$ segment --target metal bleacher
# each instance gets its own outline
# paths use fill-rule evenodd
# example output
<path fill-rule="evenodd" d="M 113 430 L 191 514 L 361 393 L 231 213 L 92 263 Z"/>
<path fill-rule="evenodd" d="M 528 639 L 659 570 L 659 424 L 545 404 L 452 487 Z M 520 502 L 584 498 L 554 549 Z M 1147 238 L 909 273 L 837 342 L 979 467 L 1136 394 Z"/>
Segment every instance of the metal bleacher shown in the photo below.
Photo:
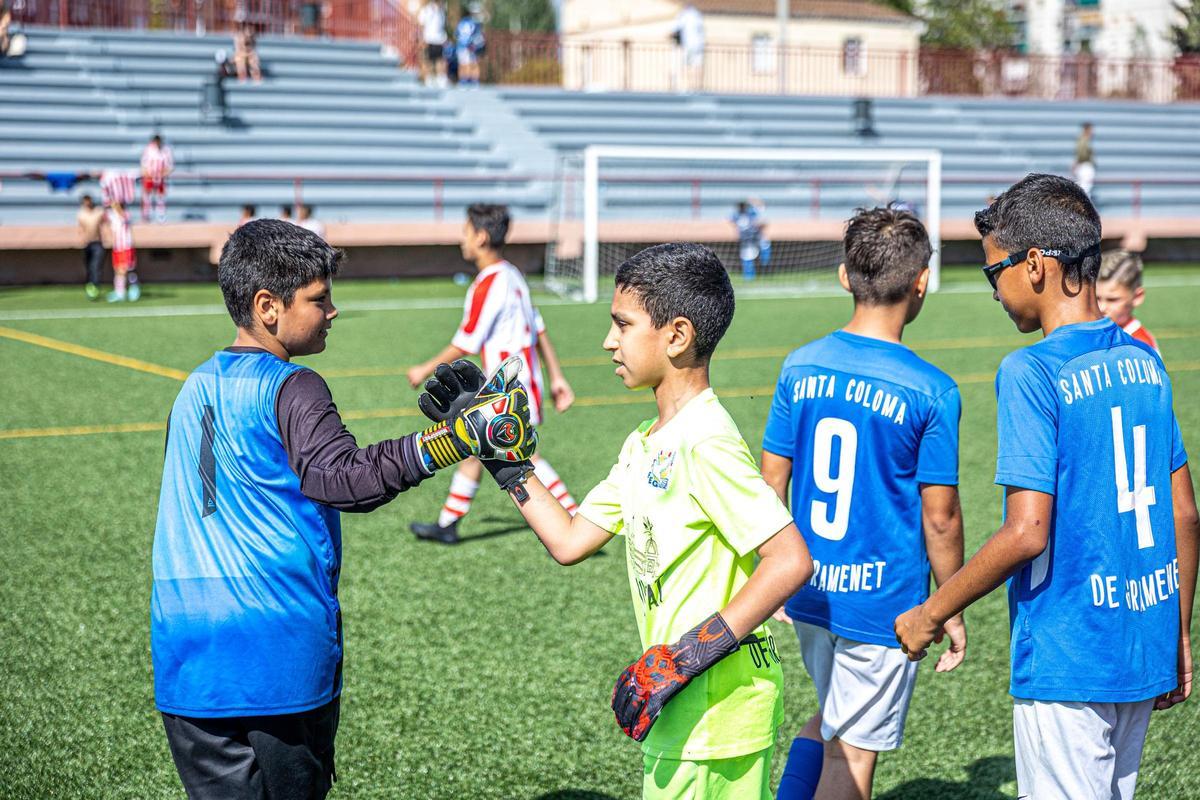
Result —
<path fill-rule="evenodd" d="M 855 135 L 851 98 L 569 92 L 554 88 L 488 87 L 470 90 L 425 88 L 373 43 L 263 37 L 258 45 L 267 78 L 259 85 L 228 80 L 228 124 L 206 122 L 200 107 L 203 84 L 213 72 L 216 52 L 233 50 L 230 36 L 30 28 L 27 54 L 0 62 L 0 225 L 71 223 L 78 195 L 97 188 L 84 182 L 68 193 L 51 193 L 46 182 L 15 177 L 26 172 L 136 170 L 140 151 L 151 134 L 160 133 L 174 148 L 177 171 L 170 194 L 171 221 L 228 222 L 246 202 L 268 215 L 294 199 L 299 178 L 303 196 L 325 220 L 367 222 L 455 220 L 470 201 L 506 202 L 522 220 L 548 219 L 554 208 L 556 159 L 591 144 L 775 147 L 937 147 L 944 160 L 943 214 L 945 219 L 967 219 L 984 201 L 1030 170 L 1068 174 L 1080 122 L 1095 123 L 1099 205 L 1106 216 L 1182 217 L 1200 212 L 1200 104 L 1156 105 L 1126 101 L 1042 101 L 933 97 L 874 100 L 875 138 Z M 602 213 L 608 217 L 652 219 L 688 205 L 687 186 L 628 183 L 608 187 Z M 773 213 L 810 212 L 807 188 L 758 187 L 749 168 L 745 185 L 726 183 L 705 190 L 704 203 L 727 214 L 729 204 L 752 193 L 764 197 Z M 853 201 L 834 190 L 822 195 L 822 216 L 844 217 Z"/>

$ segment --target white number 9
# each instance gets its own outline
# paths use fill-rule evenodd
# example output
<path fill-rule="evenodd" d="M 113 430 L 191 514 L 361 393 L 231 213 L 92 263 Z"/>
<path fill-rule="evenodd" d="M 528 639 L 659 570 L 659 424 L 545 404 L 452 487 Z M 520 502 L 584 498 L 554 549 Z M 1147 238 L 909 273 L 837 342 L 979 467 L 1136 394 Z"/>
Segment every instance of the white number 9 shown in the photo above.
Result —
<path fill-rule="evenodd" d="M 811 505 L 810 526 L 814 533 L 826 539 L 837 541 L 843 539 L 848 529 L 855 469 L 857 442 L 857 431 L 853 424 L 845 420 L 831 417 L 819 420 L 814 433 L 813 477 L 816 487 L 823 493 L 836 495 L 832 520 L 829 516 L 829 503 L 823 500 L 814 500 Z M 839 459 L 836 476 L 830 474 L 832 467 L 832 444 L 835 437 L 840 440 Z"/>

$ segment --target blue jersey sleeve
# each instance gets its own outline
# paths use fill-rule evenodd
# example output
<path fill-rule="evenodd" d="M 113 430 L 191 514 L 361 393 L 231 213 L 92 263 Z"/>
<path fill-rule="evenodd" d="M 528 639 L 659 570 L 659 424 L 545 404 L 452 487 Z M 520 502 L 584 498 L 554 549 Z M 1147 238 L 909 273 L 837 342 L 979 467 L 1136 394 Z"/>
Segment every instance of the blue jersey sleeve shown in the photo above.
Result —
<path fill-rule="evenodd" d="M 1188 457 L 1183 442 L 1177 418 L 1172 414 L 1172 428 L 1173 426 L 1172 438 L 1171 472 L 1173 472 L 1179 469 L 1188 462 Z"/>
<path fill-rule="evenodd" d="M 1056 494 L 1058 460 L 1057 439 L 1058 419 L 1056 399 L 1053 392 L 1052 378 L 1027 351 L 1017 351 L 1003 360 L 996 378 L 998 454 L 995 484 L 1033 490 L 1050 494 Z"/>
<path fill-rule="evenodd" d="M 764 433 L 763 449 L 774 454 L 791 459 L 795 459 L 795 431 L 791 419 L 791 390 L 788 385 L 785 368 L 780 374 Z"/>
<path fill-rule="evenodd" d="M 957 387 L 952 387 L 940 395 L 934 402 L 918 449 L 917 481 L 923 484 L 958 485 L 958 456 L 959 426 L 961 415 L 961 397 Z"/>

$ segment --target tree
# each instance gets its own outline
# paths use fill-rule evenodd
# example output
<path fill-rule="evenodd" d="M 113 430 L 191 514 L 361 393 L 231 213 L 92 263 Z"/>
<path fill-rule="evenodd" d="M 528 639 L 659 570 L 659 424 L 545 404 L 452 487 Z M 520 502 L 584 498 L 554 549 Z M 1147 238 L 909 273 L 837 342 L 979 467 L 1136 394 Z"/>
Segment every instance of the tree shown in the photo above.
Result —
<path fill-rule="evenodd" d="M 489 27 L 499 30 L 553 32 L 557 29 L 555 12 L 550 0 L 493 0 L 488 3 L 489 19 Z"/>
<path fill-rule="evenodd" d="M 1004 0 L 895 0 L 886 0 L 888 5 L 916 16 L 926 23 L 926 29 L 922 37 L 922 45 L 969 50 L 1007 48 L 1014 44 L 1016 29 L 1009 19 Z"/>
<path fill-rule="evenodd" d="M 1170 37 L 1182 55 L 1200 54 L 1200 0 L 1191 0 L 1191 2 L 1184 2 L 1177 4 L 1176 8 L 1183 18 L 1182 24 L 1171 25 Z"/>

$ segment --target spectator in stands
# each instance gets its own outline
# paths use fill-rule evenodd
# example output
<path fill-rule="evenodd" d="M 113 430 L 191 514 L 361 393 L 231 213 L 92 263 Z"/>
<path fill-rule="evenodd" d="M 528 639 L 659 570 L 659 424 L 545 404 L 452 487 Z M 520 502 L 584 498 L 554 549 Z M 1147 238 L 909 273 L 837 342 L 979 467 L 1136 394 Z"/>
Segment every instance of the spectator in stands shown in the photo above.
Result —
<path fill-rule="evenodd" d="M 731 220 L 737 230 L 739 249 L 739 258 L 742 264 L 744 281 L 754 280 L 756 276 L 756 266 L 761 265 L 764 269 L 769 265 L 771 244 L 765 233 L 765 207 L 761 200 L 751 199 L 738 203 Z"/>
<path fill-rule="evenodd" d="M 279 219 L 283 221 L 291 222 L 295 224 L 293 217 L 293 206 L 290 204 L 281 205 L 281 210 Z"/>
<path fill-rule="evenodd" d="M 238 30 L 234 38 L 234 63 L 239 82 L 245 82 L 248 76 L 257 83 L 261 83 L 262 79 L 261 66 L 256 47 L 256 34 L 253 24 L 245 21 Z"/>
<path fill-rule="evenodd" d="M 86 194 L 81 197 L 80 208 L 77 215 L 77 219 L 83 251 L 86 278 L 85 293 L 89 300 L 97 300 L 100 295 L 101 273 L 105 252 L 100 231 L 104 224 L 105 213 L 103 208 L 97 206 L 90 195 Z"/>
<path fill-rule="evenodd" d="M 322 239 L 325 240 L 325 227 L 321 222 L 313 217 L 313 206 L 305 204 L 300 204 L 297 209 L 298 217 L 296 224 L 314 233 Z"/>
<path fill-rule="evenodd" d="M 11 11 L 6 0 L 0 0 L 0 57 L 6 56 L 8 52 L 10 44 L 10 37 L 9 30 L 12 20 L 12 16 Z"/>
<path fill-rule="evenodd" d="M 255 205 L 251 204 L 246 204 L 242 206 L 242 212 L 237 225 L 239 228 L 243 225 L 257 218 L 257 210 Z"/>
<path fill-rule="evenodd" d="M 705 46 L 705 34 L 702 14 L 693 4 L 687 3 L 677 16 L 671 36 L 678 48 L 681 77 L 677 81 L 677 88 L 684 92 L 695 91 L 703 87 L 703 65 Z"/>
<path fill-rule="evenodd" d="M 174 168 L 173 152 L 170 147 L 165 145 L 161 136 L 155 134 L 144 149 L 141 158 L 142 196 L 142 221 L 150 221 L 151 197 L 155 199 L 157 222 L 164 222 L 166 218 L 166 180 Z"/>
<path fill-rule="evenodd" d="M 465 86 L 478 86 L 480 77 L 479 59 L 485 50 L 486 44 L 482 22 L 479 18 L 482 6 L 473 2 L 470 6 L 466 7 L 456 29 L 455 41 L 459 84 Z"/>
<path fill-rule="evenodd" d="M 1073 177 L 1077 184 L 1090 196 L 1092 195 L 1096 169 L 1094 160 L 1093 141 L 1093 127 L 1091 122 L 1084 122 L 1075 147 L 1075 158 L 1072 168 Z"/>
<path fill-rule="evenodd" d="M 446 28 L 446 13 L 442 0 L 426 0 L 418 12 L 418 19 L 422 33 L 423 48 L 421 66 L 421 79 L 426 86 L 435 85 L 445 87 L 447 83 L 447 73 L 444 49 L 447 41 Z"/>

